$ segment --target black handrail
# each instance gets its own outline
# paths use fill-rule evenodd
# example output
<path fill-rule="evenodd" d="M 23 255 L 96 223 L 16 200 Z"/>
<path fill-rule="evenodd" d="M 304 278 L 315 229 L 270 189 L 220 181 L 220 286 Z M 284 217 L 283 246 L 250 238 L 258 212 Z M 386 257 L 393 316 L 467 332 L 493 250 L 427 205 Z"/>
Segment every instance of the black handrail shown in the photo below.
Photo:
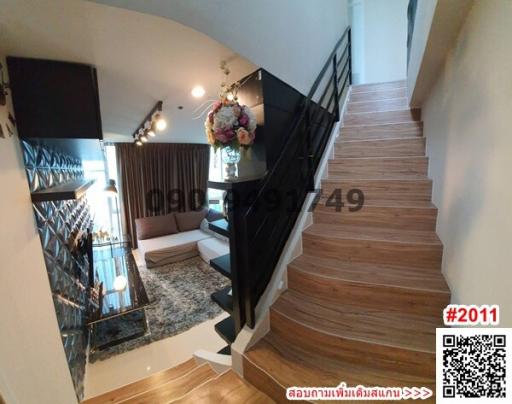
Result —
<path fill-rule="evenodd" d="M 280 155 L 259 186 L 259 191 L 245 212 L 242 222 L 242 239 L 238 241 L 244 244 L 244 256 L 238 268 L 243 278 L 243 292 L 246 323 L 253 328 L 255 324 L 255 309 L 260 297 L 266 288 L 307 195 L 314 187 L 314 176 L 335 122 L 339 120 L 339 102 L 347 86 L 351 81 L 351 27 L 347 27 L 328 58 L 299 110 L 297 118 L 292 126 Z M 325 87 L 317 101 L 313 99 L 319 90 L 321 83 L 325 83 Z M 290 193 L 294 202 L 290 205 L 282 202 Z M 271 203 L 269 195 L 279 200 Z M 331 92 L 325 105 L 326 96 Z M 332 72 L 327 76 L 328 69 Z"/>
<path fill-rule="evenodd" d="M 407 12 L 408 25 L 407 30 L 407 66 L 409 65 L 410 55 L 412 43 L 412 39 L 414 30 L 415 21 L 417 6 L 417 0 L 409 0 Z"/>

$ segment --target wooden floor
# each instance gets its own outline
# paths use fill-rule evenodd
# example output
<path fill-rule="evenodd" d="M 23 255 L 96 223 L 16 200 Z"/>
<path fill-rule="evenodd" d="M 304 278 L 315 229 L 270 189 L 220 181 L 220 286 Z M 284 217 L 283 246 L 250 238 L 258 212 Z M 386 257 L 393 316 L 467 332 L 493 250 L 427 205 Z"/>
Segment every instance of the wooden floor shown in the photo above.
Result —
<path fill-rule="evenodd" d="M 288 288 L 272 306 L 270 316 L 271 331 L 244 355 L 244 378 L 278 402 L 286 402 L 284 388 L 294 386 L 337 386 L 341 381 L 350 385 L 428 387 L 435 393 L 435 329 L 442 324 L 442 310 L 450 302 L 450 291 L 441 273 L 442 245 L 435 232 L 437 209 L 431 202 L 432 183 L 428 176 L 428 159 L 425 155 L 425 140 L 422 136 L 421 110 L 407 108 L 405 81 L 353 87 L 334 155 L 328 166 L 328 177 L 322 184 L 324 197 L 314 211 L 313 224 L 303 232 L 303 254 L 290 264 L 288 270 Z M 350 213 L 346 199 L 341 212 L 325 205 L 325 196 L 339 187 L 345 195 L 352 188 L 363 190 L 365 201 L 363 209 Z"/>
<path fill-rule="evenodd" d="M 103 404 L 107 403 L 144 404 L 191 403 L 224 403 L 228 404 L 243 403 L 274 403 L 268 396 L 255 388 L 248 382 L 242 379 L 231 370 L 219 375 L 206 363 L 198 365 L 193 358 L 175 367 L 165 370 L 143 379 L 90 399 L 84 401 L 83 404 Z"/>

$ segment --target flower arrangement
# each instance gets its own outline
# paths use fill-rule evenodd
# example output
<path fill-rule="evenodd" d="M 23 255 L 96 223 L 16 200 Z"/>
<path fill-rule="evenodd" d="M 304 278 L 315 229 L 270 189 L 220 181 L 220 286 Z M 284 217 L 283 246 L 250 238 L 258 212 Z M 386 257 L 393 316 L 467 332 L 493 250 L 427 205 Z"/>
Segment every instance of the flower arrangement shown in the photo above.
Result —
<path fill-rule="evenodd" d="M 229 147 L 236 150 L 241 148 L 247 150 L 254 143 L 256 126 L 256 119 L 252 111 L 248 106 L 239 104 L 237 94 L 240 83 L 237 82 L 229 86 L 222 82 L 219 98 L 212 106 L 212 108 L 207 115 L 205 122 L 205 130 L 208 141 L 215 149 Z M 223 61 L 221 68 L 227 76 L 229 72 Z"/>

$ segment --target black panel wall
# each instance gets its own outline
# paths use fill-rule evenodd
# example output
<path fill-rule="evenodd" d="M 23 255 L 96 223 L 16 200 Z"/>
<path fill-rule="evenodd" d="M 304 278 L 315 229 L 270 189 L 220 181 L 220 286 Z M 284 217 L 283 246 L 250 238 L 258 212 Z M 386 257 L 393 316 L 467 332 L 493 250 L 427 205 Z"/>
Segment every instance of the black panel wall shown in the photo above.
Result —
<path fill-rule="evenodd" d="M 33 203 L 33 207 L 43 252 L 64 349 L 77 396 L 80 401 L 83 397 L 83 385 L 86 361 L 87 338 L 86 317 L 88 302 L 88 261 L 83 255 L 75 253 L 69 246 L 69 241 L 74 233 L 87 230 L 91 223 L 91 217 L 86 197 L 76 200 L 71 200 Z M 81 160 L 29 141 L 22 141 L 23 154 L 28 182 L 31 192 L 44 189 L 84 177 Z"/>

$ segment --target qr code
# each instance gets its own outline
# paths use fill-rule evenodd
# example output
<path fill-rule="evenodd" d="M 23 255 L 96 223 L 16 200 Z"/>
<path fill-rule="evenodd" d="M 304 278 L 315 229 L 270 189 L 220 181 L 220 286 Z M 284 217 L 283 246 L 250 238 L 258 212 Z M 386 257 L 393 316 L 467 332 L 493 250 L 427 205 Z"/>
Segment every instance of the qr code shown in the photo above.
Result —
<path fill-rule="evenodd" d="M 512 387 L 509 382 L 510 378 L 507 372 L 507 362 L 510 362 L 510 351 L 507 347 L 507 343 L 512 344 L 512 336 L 511 329 L 487 328 L 483 329 L 473 328 L 469 329 L 457 328 L 444 328 L 437 330 L 437 383 L 436 390 L 437 402 L 462 402 L 461 399 L 486 399 L 490 402 L 508 401 L 506 397 L 512 397 L 508 392 Z"/>

